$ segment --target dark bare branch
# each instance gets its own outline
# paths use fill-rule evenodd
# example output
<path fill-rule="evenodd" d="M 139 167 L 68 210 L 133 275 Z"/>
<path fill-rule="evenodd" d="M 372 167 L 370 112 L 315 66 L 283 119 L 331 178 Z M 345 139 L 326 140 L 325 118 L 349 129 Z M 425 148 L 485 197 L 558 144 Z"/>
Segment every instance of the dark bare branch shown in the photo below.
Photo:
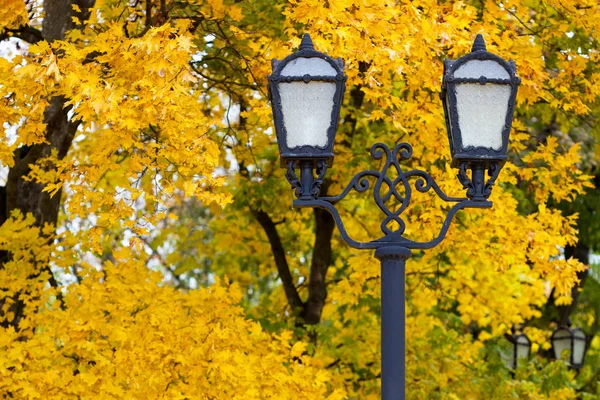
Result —
<path fill-rule="evenodd" d="M 304 309 L 304 305 L 298 293 L 289 267 L 284 249 L 278 232 L 275 224 L 269 215 L 265 212 L 261 210 L 252 210 L 253 214 L 265 232 L 267 236 L 274 256 L 277 269 L 284 288 L 285 293 L 289 304 L 294 311 L 299 312 Z"/>
<path fill-rule="evenodd" d="M 315 239 L 308 287 L 309 291 L 309 296 L 302 316 L 305 323 L 309 325 L 313 325 L 319 323 L 327 295 L 326 274 L 332 261 L 332 237 L 335 224 L 333 217 L 326 210 L 314 208 L 315 226 Z"/>
<path fill-rule="evenodd" d="M 0 34 L 0 41 L 2 41 L 12 37 L 18 38 L 31 44 L 34 44 L 40 41 L 44 40 L 42 32 L 28 25 L 23 25 L 16 29 L 4 29 Z"/>

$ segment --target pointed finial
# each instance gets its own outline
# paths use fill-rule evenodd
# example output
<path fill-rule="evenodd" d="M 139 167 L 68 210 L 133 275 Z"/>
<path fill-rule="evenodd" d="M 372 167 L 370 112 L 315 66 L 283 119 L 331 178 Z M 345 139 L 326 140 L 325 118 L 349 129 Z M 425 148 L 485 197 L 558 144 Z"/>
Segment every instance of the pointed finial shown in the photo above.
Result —
<path fill-rule="evenodd" d="M 310 49 L 314 49 L 313 43 L 308 33 L 305 33 L 300 44 L 299 49 L 299 50 Z"/>
<path fill-rule="evenodd" d="M 479 51 L 486 51 L 486 47 L 483 36 L 480 34 L 478 34 L 475 39 L 474 43 L 472 47 L 472 52 Z"/>

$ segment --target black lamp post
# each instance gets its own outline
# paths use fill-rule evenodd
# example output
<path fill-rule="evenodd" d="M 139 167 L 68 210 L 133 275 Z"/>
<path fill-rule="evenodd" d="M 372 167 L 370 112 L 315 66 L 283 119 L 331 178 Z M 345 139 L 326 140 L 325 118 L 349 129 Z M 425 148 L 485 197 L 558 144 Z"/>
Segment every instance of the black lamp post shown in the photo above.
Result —
<path fill-rule="evenodd" d="M 331 213 L 342 237 L 350 246 L 360 249 L 375 249 L 375 255 L 381 262 L 381 342 L 382 400 L 405 400 L 405 286 L 404 281 L 405 261 L 412 256 L 411 249 L 430 249 L 442 241 L 456 212 L 465 208 L 489 208 L 493 205 L 487 198 L 505 160 L 518 80 L 514 65 L 486 52 L 482 37 L 478 34 L 472 53 L 456 61 L 447 61 L 441 96 L 444 104 L 454 166 L 459 168 L 459 180 L 467 190 L 466 198 L 450 198 L 440 188 L 428 172 L 417 170 L 403 171 L 399 163 L 412 157 L 412 147 L 407 143 L 400 143 L 392 149 L 381 143 L 374 144 L 370 151 L 373 159 L 385 159 L 382 171 L 366 170 L 355 175 L 340 195 L 329 197 L 318 197 L 327 168 L 332 162 L 334 141 L 345 84 L 342 61 L 333 59 L 314 50 L 310 37 L 305 33 L 299 51 L 281 61 L 273 60 L 273 73 L 269 77 L 269 88 L 282 166 L 287 169 L 286 177 L 294 189 L 297 199 L 292 202 L 294 207 L 319 207 Z M 363 193 L 371 186 L 368 178 L 374 178 L 374 200 L 385 216 L 380 226 L 384 236 L 369 242 L 359 242 L 349 236 L 334 204 L 344 198 L 352 190 Z M 450 210 L 437 237 L 427 242 L 417 242 L 403 237 L 406 226 L 400 215 L 410 204 L 413 188 L 422 193 L 432 190 L 442 199 L 455 204 Z M 394 173 L 394 179 L 386 176 L 390 168 Z M 472 170 L 472 181 L 467 174 L 468 168 Z M 487 169 L 490 178 L 486 181 L 485 174 Z M 388 205 L 390 199 L 397 204 Z M 300 169 L 300 179 L 295 173 Z"/>
<path fill-rule="evenodd" d="M 584 332 L 581 328 L 571 328 L 568 326 L 562 326 L 555 331 L 551 337 L 551 340 L 554 356 L 558 360 L 563 359 L 563 354 L 566 350 L 568 353 L 568 360 L 570 368 L 579 369 L 583 367 L 585 355 L 587 348 L 586 336 Z"/>

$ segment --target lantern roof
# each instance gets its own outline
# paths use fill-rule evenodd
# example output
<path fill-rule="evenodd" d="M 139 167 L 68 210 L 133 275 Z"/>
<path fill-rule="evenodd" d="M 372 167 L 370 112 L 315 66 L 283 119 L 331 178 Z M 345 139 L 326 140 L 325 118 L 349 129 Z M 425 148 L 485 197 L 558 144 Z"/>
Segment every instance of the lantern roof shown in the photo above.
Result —
<path fill-rule="evenodd" d="M 314 46 L 311 38 L 309 34 L 307 33 L 305 33 L 301 41 L 299 48 L 300 51 L 307 49 L 311 49 L 314 50 Z"/>
<path fill-rule="evenodd" d="M 472 52 L 479 51 L 486 51 L 486 47 L 484 39 L 482 34 L 478 34 L 476 37 L 472 47 Z"/>
<path fill-rule="evenodd" d="M 268 77 L 272 81 L 279 81 L 286 82 L 294 79 L 288 71 L 284 71 L 286 66 L 298 59 L 312 59 L 316 58 L 326 61 L 333 69 L 332 73 L 328 71 L 324 74 L 325 70 L 322 65 L 321 68 L 308 68 L 307 73 L 298 76 L 306 77 L 305 79 L 311 78 L 311 80 L 320 80 L 319 78 L 334 76 L 338 80 L 346 80 L 344 73 L 344 64 L 341 58 L 334 59 L 323 53 L 315 50 L 313 42 L 309 34 L 305 32 L 297 51 L 289 55 L 282 60 L 272 59 L 272 74 Z"/>
<path fill-rule="evenodd" d="M 446 91 L 448 83 L 458 83 L 477 82 L 482 84 L 489 83 L 520 84 L 521 80 L 516 74 L 516 66 L 513 60 L 507 61 L 495 54 L 488 52 L 486 46 L 483 36 L 478 34 L 472 46 L 472 51 L 456 60 L 444 59 L 444 67 L 442 87 L 442 91 Z M 495 62 L 505 72 L 494 66 Z M 455 73 L 463 71 L 460 75 Z"/>

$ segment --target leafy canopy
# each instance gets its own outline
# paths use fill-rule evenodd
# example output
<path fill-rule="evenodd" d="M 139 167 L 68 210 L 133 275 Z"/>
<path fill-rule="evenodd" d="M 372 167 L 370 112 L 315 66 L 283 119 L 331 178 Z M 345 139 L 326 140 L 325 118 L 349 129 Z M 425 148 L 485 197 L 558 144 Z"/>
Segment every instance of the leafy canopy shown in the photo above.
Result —
<path fill-rule="evenodd" d="M 49 196 L 60 196 L 61 212 L 57 225 L 43 223 L 16 209 L 0 228 L 0 248 L 11 254 L 0 270 L 2 316 L 9 321 L 18 298 L 26 307 L 17 329 L 4 323 L 0 331 L 0 389 L 16 398 L 124 397 L 147 398 L 378 398 L 379 354 L 379 266 L 370 254 L 348 249 L 335 234 L 329 238 L 333 249 L 329 265 L 317 271 L 312 261 L 316 226 L 311 210 L 291 210 L 291 194 L 279 165 L 265 86 L 271 57 L 281 59 L 295 49 L 303 32 L 311 33 L 317 49 L 345 60 L 349 84 L 336 144 L 336 162 L 328 174 L 327 193 L 338 193 L 355 173 L 372 165 L 367 150 L 373 142 L 411 142 L 415 155 L 410 166 L 429 170 L 449 195 L 461 195 L 451 167 L 439 93 L 443 58 L 456 58 L 469 51 L 475 33 L 484 33 L 489 50 L 516 63 L 522 82 L 511 140 L 510 159 L 492 193 L 493 210 L 461 212 L 443 245 L 415 256 L 407 265 L 407 320 L 409 397 L 416 399 L 574 399 L 577 394 L 593 396 L 598 387 L 585 383 L 597 373 L 597 364 L 589 363 L 578 377 L 560 362 L 549 363 L 540 356 L 510 379 L 499 355 L 503 335 L 513 326 L 542 316 L 550 290 L 565 305 L 585 266 L 579 260 L 562 258 L 562 248 L 577 243 L 577 215 L 562 214 L 556 203 L 574 201 L 593 185 L 580 167 L 582 145 L 564 140 L 576 129 L 589 139 L 597 136 L 600 10 L 596 1 L 433 2 L 291 0 L 282 2 L 96 0 L 87 20 L 78 20 L 62 40 L 38 41 L 10 59 L 0 58 L 0 116 L 5 131 L 0 136 L 0 163 L 14 171 L 20 151 L 51 143 L 52 122 L 45 119 L 53 98 L 63 97 L 76 133 L 65 155 L 55 149 L 27 166 L 22 178 L 42 185 Z M 291 284 L 305 307 L 315 292 L 313 273 L 321 271 L 320 323 L 307 326 L 290 303 L 273 260 L 273 247 L 256 215 L 267 215 L 281 243 Z M 447 206 L 431 196 L 421 195 L 407 213 L 408 237 L 426 241 L 437 234 Z M 380 223 L 367 197 L 355 197 L 340 205 L 349 233 L 356 238 L 375 237 Z M 25 2 L 6 0 L 0 10 L 0 30 L 15 33 L 23 24 L 38 29 L 39 19 L 29 19 Z M 552 326 L 526 329 L 538 353 L 548 348 Z M 598 359 L 600 342 L 593 340 L 589 358 Z M 593 314 L 587 314 L 585 328 L 595 324 Z"/>

